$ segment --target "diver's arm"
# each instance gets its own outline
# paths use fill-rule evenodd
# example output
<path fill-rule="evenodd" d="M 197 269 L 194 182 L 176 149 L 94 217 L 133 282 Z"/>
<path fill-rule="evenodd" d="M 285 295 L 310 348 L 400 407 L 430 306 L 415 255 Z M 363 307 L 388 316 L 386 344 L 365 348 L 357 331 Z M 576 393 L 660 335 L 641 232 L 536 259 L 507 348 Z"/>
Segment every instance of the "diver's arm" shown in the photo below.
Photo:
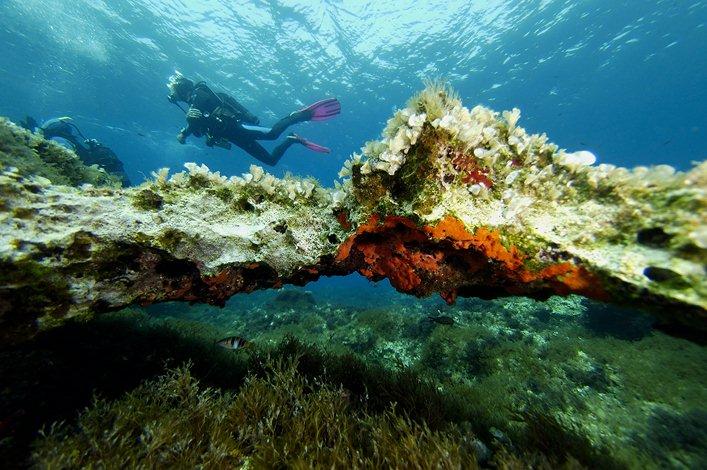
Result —
<path fill-rule="evenodd" d="M 189 128 L 189 124 L 187 126 L 181 129 L 177 135 L 177 140 L 180 144 L 184 144 L 186 143 L 186 139 L 190 134 L 191 136 L 192 132 Z"/>
<path fill-rule="evenodd" d="M 202 112 L 197 108 L 191 105 L 186 114 L 187 125 L 183 129 L 182 128 L 177 136 L 177 141 L 183 144 L 186 142 L 186 138 L 190 135 L 195 134 L 199 137 L 200 131 L 204 124 L 205 118 Z"/>

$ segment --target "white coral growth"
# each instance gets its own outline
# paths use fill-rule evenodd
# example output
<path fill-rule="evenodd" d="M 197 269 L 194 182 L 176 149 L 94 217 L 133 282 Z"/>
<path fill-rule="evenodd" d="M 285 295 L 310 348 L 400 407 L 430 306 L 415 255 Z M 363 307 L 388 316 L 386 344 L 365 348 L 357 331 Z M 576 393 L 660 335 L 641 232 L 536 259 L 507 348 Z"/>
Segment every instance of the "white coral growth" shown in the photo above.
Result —
<path fill-rule="evenodd" d="M 190 175 L 208 175 L 210 171 L 208 167 L 204 164 L 198 165 L 193 162 L 187 162 L 183 164 L 185 168 L 186 168 Z"/>
<path fill-rule="evenodd" d="M 596 161 L 596 156 L 591 152 L 584 150 L 571 153 L 566 153 L 562 152 L 556 155 L 555 162 L 560 165 L 566 167 L 571 170 L 575 171 L 580 168 L 593 165 Z"/>
<path fill-rule="evenodd" d="M 351 158 L 345 161 L 344 165 L 338 174 L 340 178 L 343 178 L 352 175 L 353 166 L 360 164 L 362 158 L 362 154 L 354 153 Z"/>
<path fill-rule="evenodd" d="M 511 134 L 515 128 L 520 117 L 521 113 L 518 108 L 513 108 L 512 111 L 504 111 L 502 114 L 503 118 L 506 120 L 508 128 L 508 133 Z"/>
<path fill-rule="evenodd" d="M 262 167 L 255 165 L 250 165 L 249 172 L 250 173 L 244 174 L 244 178 L 249 182 L 257 182 L 263 177 L 265 173 Z M 250 174 L 250 177 L 246 176 Z"/>
<path fill-rule="evenodd" d="M 369 159 L 363 164 L 361 170 L 364 175 L 374 170 L 383 171 L 393 176 L 401 166 L 405 163 L 407 154 L 412 146 L 416 144 L 428 116 L 424 113 L 417 114 L 412 108 L 406 108 L 399 111 L 390 119 L 384 133 L 386 137 L 382 141 L 369 143 L 363 150 L 363 154 Z M 341 174 L 346 177 L 350 172 L 346 164 Z M 358 160 L 352 164 L 358 164 Z"/>
<path fill-rule="evenodd" d="M 186 183 L 189 179 L 200 178 L 212 183 L 225 183 L 229 179 L 219 173 L 221 172 L 211 172 L 205 164 L 198 165 L 193 162 L 186 162 L 183 166 L 187 169 L 187 173 L 181 172 L 172 176 L 169 181 L 178 185 Z"/>
<path fill-rule="evenodd" d="M 157 171 L 151 171 L 151 175 L 154 179 L 158 187 L 163 187 L 167 185 L 169 172 L 169 168 L 166 167 L 158 169 Z"/>

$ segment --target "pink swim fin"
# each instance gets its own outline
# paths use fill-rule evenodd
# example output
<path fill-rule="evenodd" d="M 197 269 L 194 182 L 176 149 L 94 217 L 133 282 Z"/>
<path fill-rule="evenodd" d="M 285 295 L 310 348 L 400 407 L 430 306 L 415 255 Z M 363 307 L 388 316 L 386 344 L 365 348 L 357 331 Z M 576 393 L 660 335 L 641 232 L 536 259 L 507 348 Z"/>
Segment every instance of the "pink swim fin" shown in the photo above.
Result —
<path fill-rule="evenodd" d="M 322 153 L 330 153 L 331 151 L 330 149 L 324 146 L 315 143 L 301 137 L 295 134 L 293 134 L 288 137 L 294 140 L 303 145 L 309 149 L 315 152 Z"/>
<path fill-rule="evenodd" d="M 335 98 L 330 98 L 318 101 L 297 112 L 302 113 L 306 118 L 307 120 L 314 121 L 321 121 L 330 119 L 337 115 L 341 112 L 341 106 L 339 101 Z"/>

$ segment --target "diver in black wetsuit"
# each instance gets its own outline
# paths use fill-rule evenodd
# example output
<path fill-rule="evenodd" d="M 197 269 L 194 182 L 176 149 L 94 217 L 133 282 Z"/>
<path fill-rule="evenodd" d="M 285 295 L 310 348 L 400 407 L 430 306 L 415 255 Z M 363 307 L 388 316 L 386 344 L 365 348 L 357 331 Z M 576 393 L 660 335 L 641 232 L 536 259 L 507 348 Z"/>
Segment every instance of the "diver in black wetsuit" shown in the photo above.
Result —
<path fill-rule="evenodd" d="M 95 139 L 86 139 L 78 127 L 73 123 L 71 118 L 67 117 L 61 117 L 48 120 L 36 129 L 47 139 L 62 138 L 69 142 L 72 148 L 84 164 L 89 165 L 97 164 L 107 172 L 120 177 L 122 186 L 126 187 L 131 185 L 130 181 L 125 171 L 122 163 L 113 151 L 99 142 Z M 36 121 L 29 116 L 21 124 L 26 128 L 31 125 L 36 126 Z"/>
<path fill-rule="evenodd" d="M 107 172 L 120 177 L 122 186 L 125 187 L 131 186 L 131 183 L 125 171 L 122 163 L 115 153 L 108 147 L 99 142 L 95 139 L 89 139 L 85 141 L 86 147 L 79 148 L 76 152 L 84 163 L 88 165 L 96 164 Z"/>
<path fill-rule="evenodd" d="M 72 121 L 71 117 L 60 117 L 47 120 L 42 125 L 37 127 L 37 129 L 46 139 L 61 138 L 69 142 L 75 151 L 80 148 L 84 148 L 82 142 L 86 140 L 85 137 L 79 129 Z M 30 118 L 26 118 L 29 120 L 35 121 Z"/>
<path fill-rule="evenodd" d="M 296 123 L 307 121 L 322 121 L 333 117 L 340 113 L 340 103 L 334 98 L 322 100 L 282 118 L 272 128 L 258 127 L 259 119 L 233 98 L 224 93 L 215 93 L 203 82 L 195 83 L 177 72 L 171 77 L 167 86 L 170 90 L 169 101 L 175 104 L 185 102 L 190 106 L 186 113 L 187 126 L 178 133 L 177 140 L 181 143 L 185 143 L 187 137 L 192 134 L 198 137 L 206 136 L 206 144 L 230 149 L 232 143 L 236 145 L 258 160 L 268 165 L 275 165 L 291 145 L 298 143 L 316 152 L 329 153 L 329 149 L 314 143 L 292 133 L 270 153 L 256 141 L 261 140 L 275 140 L 290 126 Z"/>

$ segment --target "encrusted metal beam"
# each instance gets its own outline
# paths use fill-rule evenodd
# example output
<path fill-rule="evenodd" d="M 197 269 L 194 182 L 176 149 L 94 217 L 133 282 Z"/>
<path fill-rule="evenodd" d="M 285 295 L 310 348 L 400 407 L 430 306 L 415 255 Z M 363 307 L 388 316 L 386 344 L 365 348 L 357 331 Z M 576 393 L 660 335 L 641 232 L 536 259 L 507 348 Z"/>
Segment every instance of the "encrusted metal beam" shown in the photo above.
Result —
<path fill-rule="evenodd" d="M 289 177 L 278 179 L 255 166 L 243 176 L 227 178 L 195 164 L 186 164 L 186 171 L 169 176 L 167 169 L 154 173 L 154 179 L 134 188 L 85 185 L 77 187 L 55 184 L 48 178 L 55 173 L 21 164 L 39 139 L 5 121 L 0 124 L 0 161 L 6 166 L 0 177 L 0 339 L 9 340 L 31 334 L 37 327 L 60 324 L 63 320 L 127 306 L 169 300 L 203 301 L 219 305 L 235 293 L 290 283 L 302 284 L 323 275 L 342 275 L 357 271 L 372 279 L 388 278 L 397 290 L 421 296 L 437 292 L 451 303 L 458 296 L 527 295 L 537 297 L 574 293 L 598 299 L 648 308 L 663 320 L 707 330 L 707 164 L 702 163 L 686 174 L 663 165 L 629 170 L 596 162 L 589 152 L 568 153 L 547 142 L 545 135 L 528 135 L 518 124 L 519 110 L 499 114 L 479 106 L 468 111 L 448 89 L 431 87 L 420 93 L 390 119 L 381 140 L 367 143 L 362 155 L 354 155 L 341 171 L 343 182 L 328 190 L 314 180 Z M 97 178 L 95 168 L 85 174 Z"/>

